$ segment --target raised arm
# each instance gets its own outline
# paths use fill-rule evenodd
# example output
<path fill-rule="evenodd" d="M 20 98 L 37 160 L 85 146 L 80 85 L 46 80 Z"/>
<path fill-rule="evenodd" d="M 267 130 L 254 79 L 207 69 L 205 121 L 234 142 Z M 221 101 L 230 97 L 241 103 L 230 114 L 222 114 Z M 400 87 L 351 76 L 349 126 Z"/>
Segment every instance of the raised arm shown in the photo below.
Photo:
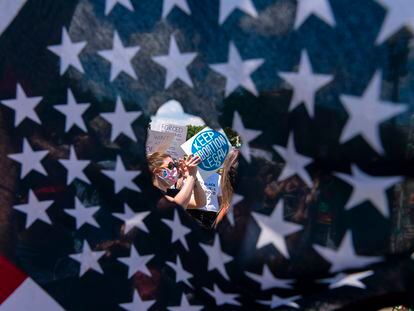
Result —
<path fill-rule="evenodd" d="M 185 178 L 185 182 L 177 195 L 173 198 L 168 198 L 171 200 L 185 208 L 190 208 L 201 207 L 206 204 L 206 198 L 205 193 L 200 184 L 198 183 L 196 175 L 197 175 L 197 166 L 201 161 L 199 157 L 195 157 L 191 155 L 185 160 L 180 160 L 180 168 L 184 178 Z"/>

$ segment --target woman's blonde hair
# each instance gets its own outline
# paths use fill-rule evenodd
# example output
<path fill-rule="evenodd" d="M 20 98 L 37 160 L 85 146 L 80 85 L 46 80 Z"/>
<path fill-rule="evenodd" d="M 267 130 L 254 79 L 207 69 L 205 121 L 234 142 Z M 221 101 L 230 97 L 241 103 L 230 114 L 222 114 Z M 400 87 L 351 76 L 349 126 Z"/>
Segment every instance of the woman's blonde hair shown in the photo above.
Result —
<path fill-rule="evenodd" d="M 220 209 L 216 218 L 214 224 L 215 228 L 221 220 L 225 217 L 230 207 L 232 198 L 234 191 L 234 186 L 238 164 L 239 150 L 234 147 L 229 153 L 226 159 L 223 164 L 222 174 L 221 181 L 221 193 L 222 193 Z"/>

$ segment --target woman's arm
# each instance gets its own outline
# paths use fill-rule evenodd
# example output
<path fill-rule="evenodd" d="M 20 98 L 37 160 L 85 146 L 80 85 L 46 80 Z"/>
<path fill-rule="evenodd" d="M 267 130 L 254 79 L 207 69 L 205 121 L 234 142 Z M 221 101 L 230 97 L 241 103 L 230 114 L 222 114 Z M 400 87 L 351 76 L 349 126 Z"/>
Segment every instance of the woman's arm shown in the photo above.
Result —
<path fill-rule="evenodd" d="M 197 166 L 201 161 L 199 157 L 195 157 L 191 155 L 185 160 L 180 160 L 180 168 L 183 175 L 186 179 L 177 195 L 173 198 L 167 196 L 166 198 L 170 201 L 172 201 L 180 205 L 185 208 L 192 207 L 201 207 L 205 205 L 206 201 L 205 193 L 201 186 L 198 182 L 196 177 L 197 171 Z"/>
<path fill-rule="evenodd" d="M 207 201 L 206 200 L 206 196 L 205 191 L 199 182 L 198 179 L 195 179 L 194 190 L 191 197 L 190 201 L 187 208 L 200 208 L 205 206 Z"/>
<path fill-rule="evenodd" d="M 185 208 L 187 208 L 189 205 L 192 197 L 194 185 L 195 183 L 195 178 L 191 175 L 187 177 L 185 182 L 180 190 L 175 197 L 166 196 L 167 199 Z"/>

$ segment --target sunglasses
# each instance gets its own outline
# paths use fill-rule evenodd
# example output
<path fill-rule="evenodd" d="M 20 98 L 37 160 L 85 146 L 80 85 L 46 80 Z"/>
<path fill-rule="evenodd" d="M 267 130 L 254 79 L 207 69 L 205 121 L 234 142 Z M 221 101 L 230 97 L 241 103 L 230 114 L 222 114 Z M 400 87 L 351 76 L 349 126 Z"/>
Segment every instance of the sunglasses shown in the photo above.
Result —
<path fill-rule="evenodd" d="M 175 167 L 177 168 L 179 167 L 178 162 L 172 161 L 170 162 L 169 162 L 167 167 L 170 171 L 171 170 Z"/>

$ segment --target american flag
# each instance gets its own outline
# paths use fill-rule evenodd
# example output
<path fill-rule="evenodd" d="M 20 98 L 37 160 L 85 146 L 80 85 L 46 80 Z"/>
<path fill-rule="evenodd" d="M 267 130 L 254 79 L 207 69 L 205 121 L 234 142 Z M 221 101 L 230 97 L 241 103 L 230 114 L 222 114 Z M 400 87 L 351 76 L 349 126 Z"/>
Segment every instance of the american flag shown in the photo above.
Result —
<path fill-rule="evenodd" d="M 414 118 L 414 0 L 0 0 L 0 254 L 0 310 L 289 310 L 378 309 L 382 307 L 413 304 L 414 290 L 414 217 L 413 200 Z M 229 214 L 216 230 L 203 229 L 181 208 L 160 211 L 154 207 L 161 194 L 153 188 L 145 160 L 145 142 L 149 119 L 169 99 L 180 101 L 186 113 L 203 118 L 211 128 L 231 127 L 240 135 L 242 143 L 237 185 Z M 121 228 L 128 236 L 120 236 Z"/>

